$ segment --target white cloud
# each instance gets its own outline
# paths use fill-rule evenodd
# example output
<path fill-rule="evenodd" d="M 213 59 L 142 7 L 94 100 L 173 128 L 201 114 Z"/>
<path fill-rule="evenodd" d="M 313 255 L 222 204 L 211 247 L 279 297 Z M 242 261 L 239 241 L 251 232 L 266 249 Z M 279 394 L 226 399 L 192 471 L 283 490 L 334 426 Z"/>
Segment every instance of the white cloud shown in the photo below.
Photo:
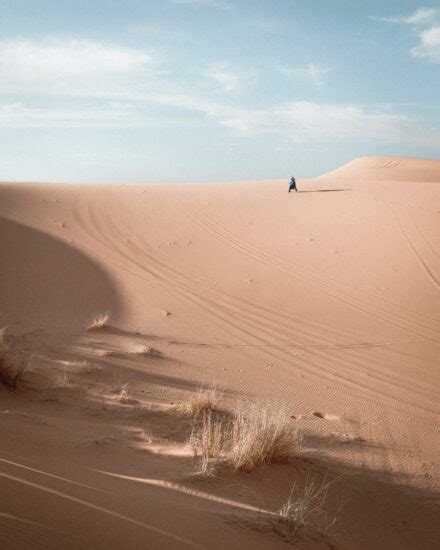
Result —
<path fill-rule="evenodd" d="M 140 127 L 158 123 L 173 124 L 177 117 L 186 124 L 214 123 L 242 136 L 275 135 L 282 139 L 303 142 L 328 142 L 358 140 L 381 140 L 388 143 L 425 144 L 432 147 L 440 144 L 439 132 L 423 128 L 410 118 L 387 113 L 370 112 L 357 106 L 326 104 L 303 101 L 287 102 L 261 109 L 231 106 L 217 91 L 233 92 L 240 89 L 244 81 L 254 75 L 233 71 L 227 63 L 208 67 L 209 78 L 217 83 L 217 88 L 206 89 L 203 84 L 181 85 L 158 71 L 153 57 L 143 51 L 86 40 L 56 41 L 0 41 L 0 94 L 14 94 L 23 99 L 13 102 L 7 99 L 0 106 L 0 127 Z M 424 49 L 413 54 L 426 57 L 438 43 L 438 34 L 427 33 L 423 38 Z M 308 66 L 303 76 L 317 79 L 323 70 Z M 166 116 L 155 113 L 154 107 L 167 108 Z"/>
<path fill-rule="evenodd" d="M 145 125 L 145 120 L 141 120 L 133 106 L 114 103 L 92 108 L 81 108 L 31 107 L 21 102 L 0 104 L 0 127 L 9 128 L 67 127 L 72 128 L 92 127 L 96 128 L 103 127 L 137 127 Z"/>
<path fill-rule="evenodd" d="M 417 58 L 422 58 L 434 63 L 440 63 L 440 25 L 438 26 L 433 26 L 421 32 L 419 44 L 411 50 L 412 55 Z"/>
<path fill-rule="evenodd" d="M 322 77 L 332 71 L 330 68 L 322 68 L 318 67 L 312 63 L 308 63 L 310 64 L 305 68 L 294 68 L 283 65 L 278 67 L 278 71 L 285 76 L 291 77 L 306 78 L 310 79 L 317 85 L 322 84 Z"/>
<path fill-rule="evenodd" d="M 411 49 L 412 57 L 424 59 L 433 63 L 440 63 L 440 26 L 439 19 L 440 11 L 434 8 L 428 8 L 422 7 L 417 10 L 408 16 L 382 17 L 375 17 L 375 19 L 391 23 L 399 23 L 414 26 L 419 40 L 419 44 Z"/>
<path fill-rule="evenodd" d="M 39 41 L 19 40 L 0 41 L 0 92 L 17 91 L 29 92 L 62 91 L 75 91 L 81 89 L 105 88 L 109 82 L 114 82 L 118 78 L 125 79 L 135 74 L 139 75 L 146 72 L 153 62 L 152 56 L 142 51 L 90 40 L 52 40 Z"/>
<path fill-rule="evenodd" d="M 227 63 L 221 62 L 223 63 L 214 63 L 208 66 L 204 73 L 204 75 L 218 84 L 223 91 L 228 92 L 236 92 L 241 90 L 244 83 L 253 77 L 255 73 L 247 72 L 239 72 L 231 68 L 231 66 Z"/>
<path fill-rule="evenodd" d="M 230 4 L 224 1 L 220 0 L 172 0 L 172 3 L 180 5 L 186 5 L 203 6 L 215 8 L 226 9 L 230 9 Z"/>
<path fill-rule="evenodd" d="M 281 104 L 268 109 L 260 110 L 232 109 L 215 110 L 208 115 L 216 119 L 218 123 L 231 129 L 240 135 L 249 136 L 269 134 L 274 134 L 295 142 L 345 142 L 354 140 L 416 145 L 440 146 L 440 132 L 423 128 L 414 120 L 406 116 L 383 113 L 371 113 L 357 106 L 328 104 L 322 104 L 305 101 L 298 101 Z"/>
<path fill-rule="evenodd" d="M 424 8 L 422 7 L 409 16 L 403 19 L 403 22 L 407 24 L 413 24 L 426 23 L 432 21 L 437 14 L 437 10 L 432 8 Z"/>
<path fill-rule="evenodd" d="M 374 16 L 373 19 L 386 22 L 392 23 L 413 24 L 428 23 L 434 19 L 437 13 L 437 10 L 433 8 L 427 8 L 423 7 L 416 10 L 415 12 L 408 16 L 401 16 L 403 15 L 387 17 Z"/>
<path fill-rule="evenodd" d="M 238 108 L 182 93 L 167 95 L 144 94 L 136 97 L 136 102 L 130 103 L 107 102 L 100 107 L 82 108 L 30 107 L 21 102 L 0 105 L 0 127 L 7 127 L 142 127 L 160 124 L 173 124 L 173 121 L 148 117 L 148 106 L 157 105 L 181 109 L 197 114 L 202 115 L 216 124 L 229 129 L 238 136 L 250 138 L 265 135 L 273 135 L 285 140 L 299 143 L 369 141 L 416 146 L 440 147 L 440 131 L 423 127 L 412 118 L 387 113 L 369 112 L 357 106 L 326 104 L 304 101 L 289 102 L 264 109 L 254 109 Z M 186 119 L 176 123 L 191 124 L 191 120 Z"/>

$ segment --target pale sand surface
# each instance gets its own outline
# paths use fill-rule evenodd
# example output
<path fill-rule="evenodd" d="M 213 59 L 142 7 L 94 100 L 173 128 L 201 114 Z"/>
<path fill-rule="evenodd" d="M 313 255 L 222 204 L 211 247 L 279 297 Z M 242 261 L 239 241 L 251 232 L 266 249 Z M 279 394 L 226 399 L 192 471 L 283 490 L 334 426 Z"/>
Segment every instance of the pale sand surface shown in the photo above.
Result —
<path fill-rule="evenodd" d="M 440 277 L 440 161 L 380 157 L 360 159 L 317 179 L 299 181 L 300 193 L 287 193 L 287 180 L 212 184 L 146 185 L 0 184 L 0 326 L 7 325 L 17 347 L 33 355 L 25 387 L 15 394 L 0 387 L 0 548 L 236 548 L 265 549 L 289 547 L 277 535 L 249 529 L 243 522 L 259 509 L 276 510 L 286 498 L 294 481 L 304 480 L 308 470 L 338 478 L 330 490 L 329 511 L 344 503 L 333 538 L 298 541 L 297 548 L 384 549 L 438 549 L 439 437 Z M 188 398 L 200 386 L 216 383 L 224 389 L 223 406 L 232 410 L 237 400 L 265 401 L 281 406 L 306 433 L 303 457 L 297 464 L 265 467 L 250 474 L 222 473 L 214 479 L 193 478 L 194 465 L 185 446 L 191 422 L 177 413 L 174 404 Z M 94 332 L 83 331 L 94 313 L 110 312 L 109 328 Z M 137 355 L 146 344 L 161 352 L 160 358 Z M 128 383 L 129 401 L 118 402 L 118 392 Z"/>

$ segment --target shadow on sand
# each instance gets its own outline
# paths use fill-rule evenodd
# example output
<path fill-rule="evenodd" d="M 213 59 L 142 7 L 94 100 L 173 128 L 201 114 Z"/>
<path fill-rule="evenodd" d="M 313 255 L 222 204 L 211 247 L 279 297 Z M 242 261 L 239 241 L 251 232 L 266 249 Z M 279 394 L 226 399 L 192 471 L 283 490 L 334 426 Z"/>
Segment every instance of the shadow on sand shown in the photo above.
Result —
<path fill-rule="evenodd" d="M 200 511 L 203 510 L 204 520 L 213 529 L 227 531 L 234 549 L 248 541 L 249 547 L 272 549 L 284 547 L 284 543 L 271 533 L 260 533 L 244 528 L 238 529 L 236 525 L 248 525 L 248 519 L 256 517 L 254 510 L 268 511 L 277 509 L 287 497 L 294 482 L 303 485 L 308 476 L 322 478 L 328 475 L 332 483 L 328 504 L 328 514 L 337 513 L 339 519 L 334 537 L 329 540 L 301 541 L 300 547 L 309 549 L 386 548 L 398 550 L 418 548 L 434 548 L 439 532 L 436 511 L 437 494 L 433 487 L 414 487 L 411 477 L 384 469 L 371 470 L 346 461 L 333 451 L 348 444 L 335 437 L 316 435 L 309 438 L 304 459 L 289 465 L 263 467 L 248 475 L 222 471 L 214 478 L 200 479 L 189 474 L 195 468 L 189 456 L 158 453 L 144 444 L 150 435 L 158 435 L 161 442 L 174 441 L 182 443 L 189 433 L 191 422 L 176 411 L 134 410 L 121 413 L 114 410 L 105 410 L 88 417 L 88 428 L 95 424 L 95 433 L 113 435 L 102 442 L 91 442 L 87 454 L 83 447 L 51 448 L 51 439 L 45 426 L 36 424 L 25 444 L 5 445 L 14 455 L 3 449 L 0 458 L 0 480 L 3 492 L 9 505 L 8 514 L 33 520 L 26 528 L 13 531 L 18 540 L 33 533 L 42 537 L 46 548 L 56 548 L 60 539 L 34 529 L 50 524 L 53 531 L 62 533 L 66 517 L 73 518 L 84 529 L 77 529 L 78 543 L 83 544 L 88 519 L 94 526 L 93 537 L 112 540 L 115 548 L 136 546 L 143 537 L 152 537 L 156 548 L 162 540 L 166 548 L 203 547 L 216 549 L 225 548 L 220 541 L 210 539 L 209 529 L 200 529 Z M 53 468 L 47 468 L 46 452 L 54 452 Z M 182 530 L 170 521 L 179 512 L 179 521 L 187 528 Z M 166 522 L 158 511 L 158 503 L 167 510 Z M 358 443 L 369 449 L 368 442 Z M 81 429 L 75 437 L 84 436 Z M 190 541 L 184 536 L 190 532 Z M 72 454 L 77 460 L 71 463 Z"/>
<path fill-rule="evenodd" d="M 342 188 L 340 189 L 327 189 L 307 190 L 301 190 L 297 192 L 299 193 L 321 193 L 334 192 L 351 191 L 351 189 L 346 189 Z"/>
<path fill-rule="evenodd" d="M 81 328 L 85 321 L 97 312 L 111 310 L 112 314 L 117 315 L 121 307 L 120 298 L 114 284 L 101 266 L 92 259 L 66 242 L 20 223 L 0 217 L 0 264 L 4 267 L 0 271 L 0 297 L 1 309 L 0 320 L 2 325 L 36 326 L 40 328 L 55 330 L 62 328 L 77 329 Z"/>

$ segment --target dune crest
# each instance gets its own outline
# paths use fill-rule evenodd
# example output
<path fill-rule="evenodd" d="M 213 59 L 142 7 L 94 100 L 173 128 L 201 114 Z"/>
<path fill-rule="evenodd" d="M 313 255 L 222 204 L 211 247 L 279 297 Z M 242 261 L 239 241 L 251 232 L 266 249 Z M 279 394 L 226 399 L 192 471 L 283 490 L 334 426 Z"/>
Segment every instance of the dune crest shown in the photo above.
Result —
<path fill-rule="evenodd" d="M 354 178 L 367 179 L 375 181 L 401 181 L 440 182 L 440 160 L 398 157 L 377 156 L 375 157 L 364 157 L 358 158 L 332 171 L 321 176 L 321 178 L 325 177 L 340 178 Z"/>

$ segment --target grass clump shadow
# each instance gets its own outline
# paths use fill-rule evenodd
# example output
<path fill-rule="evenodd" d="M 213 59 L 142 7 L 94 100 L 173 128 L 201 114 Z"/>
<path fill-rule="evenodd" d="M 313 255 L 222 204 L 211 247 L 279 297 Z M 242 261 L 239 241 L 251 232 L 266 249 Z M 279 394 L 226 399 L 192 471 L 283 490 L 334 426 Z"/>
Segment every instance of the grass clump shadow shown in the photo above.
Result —
<path fill-rule="evenodd" d="M 10 344 L 8 341 L 6 334 L 6 328 L 0 329 L 0 383 L 9 389 L 16 390 L 22 381 L 24 373 L 28 365 L 28 360 L 26 357 L 12 354 L 10 348 Z"/>

